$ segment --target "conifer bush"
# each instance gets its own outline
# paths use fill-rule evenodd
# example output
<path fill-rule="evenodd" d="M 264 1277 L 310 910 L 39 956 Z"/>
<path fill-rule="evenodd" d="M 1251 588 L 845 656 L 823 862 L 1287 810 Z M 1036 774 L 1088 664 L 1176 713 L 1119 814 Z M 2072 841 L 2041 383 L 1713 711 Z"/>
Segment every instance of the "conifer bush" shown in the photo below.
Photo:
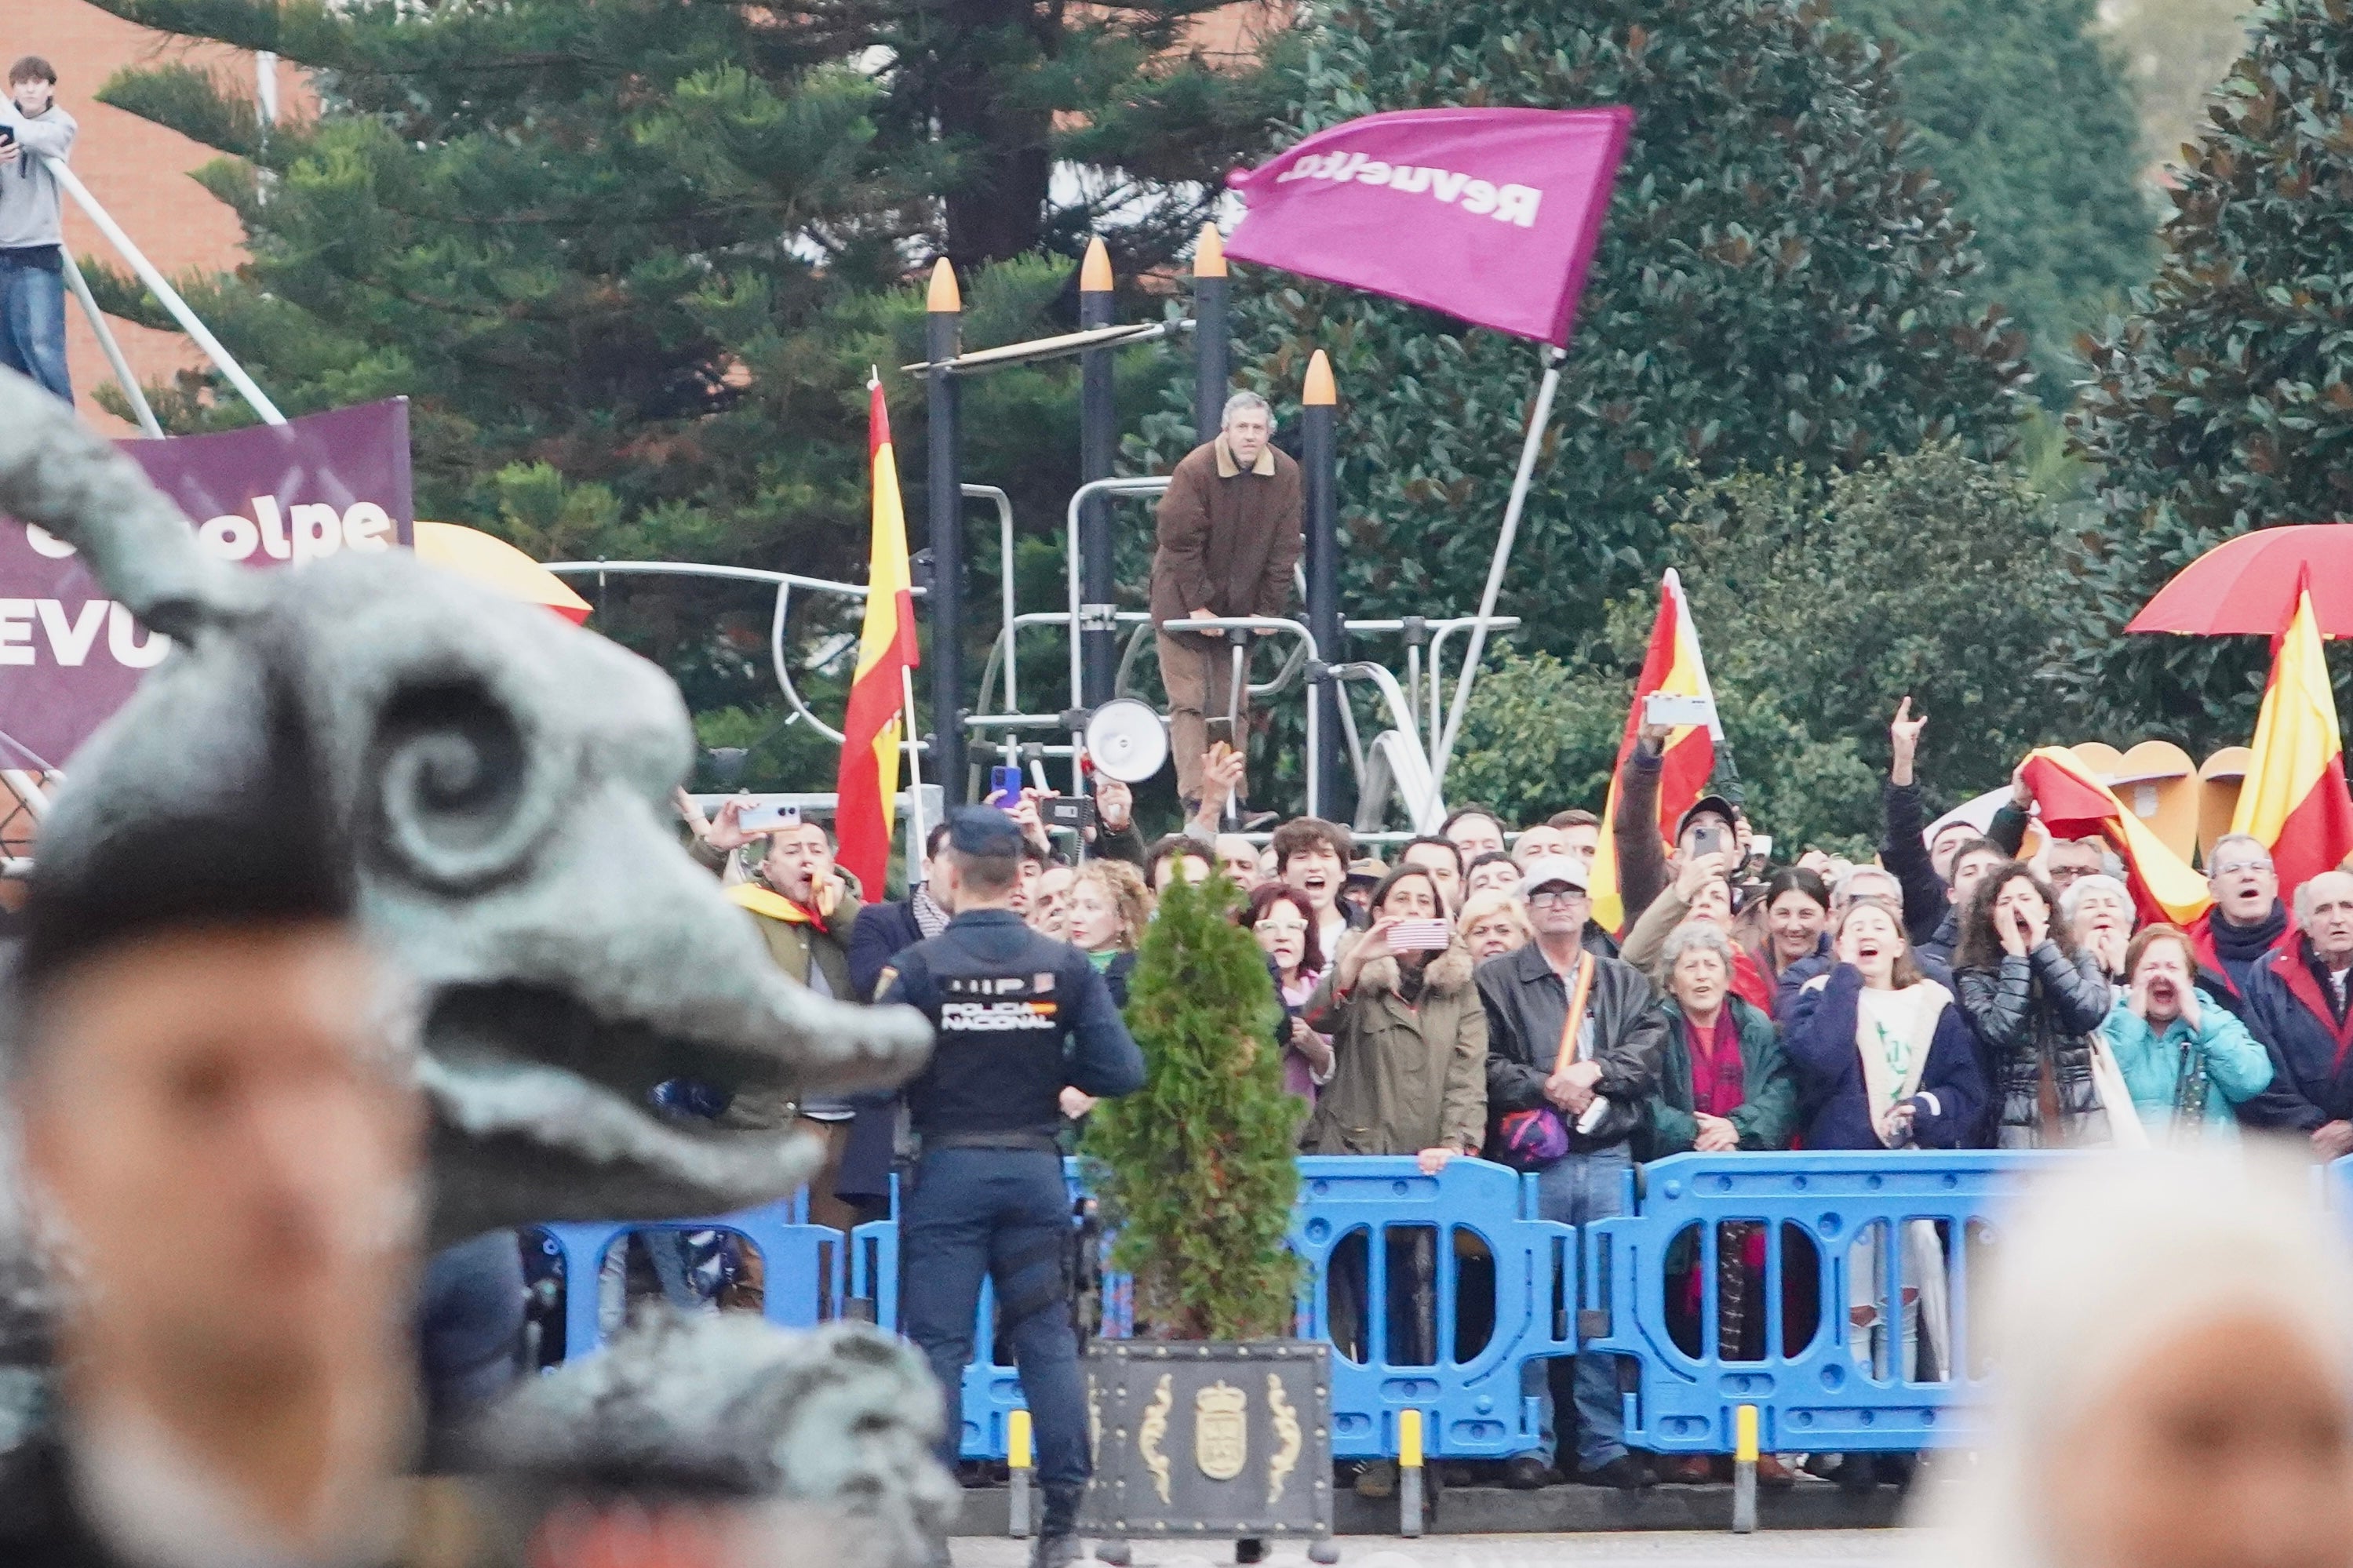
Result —
<path fill-rule="evenodd" d="M 1134 1276 L 1138 1335 L 1172 1339 L 1235 1341 L 1290 1337 L 1300 1264 L 1283 1245 L 1297 1189 L 1293 1133 L 1305 1107 L 1284 1089 L 1277 1030 L 1282 1014 L 1256 941 L 1229 917 L 1238 893 L 1220 875 L 1201 885 L 1171 884 L 1145 938 L 1131 982 L 1126 1020 L 1145 1058 L 1147 1077 L 1139 1093 L 1103 1103 L 1093 1114 L 1084 1146 L 1106 1223 L 1117 1232 L 1113 1265 Z"/>

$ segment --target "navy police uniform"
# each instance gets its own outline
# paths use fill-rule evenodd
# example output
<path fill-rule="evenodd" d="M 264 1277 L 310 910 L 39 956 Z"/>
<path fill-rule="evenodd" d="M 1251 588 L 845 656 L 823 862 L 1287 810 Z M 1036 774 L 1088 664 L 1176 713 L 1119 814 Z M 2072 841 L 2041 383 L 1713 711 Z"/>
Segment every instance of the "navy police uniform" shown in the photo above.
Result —
<path fill-rule="evenodd" d="M 953 1467 L 963 1428 L 960 1392 L 964 1369 L 972 1357 L 981 1279 L 991 1278 L 1037 1437 L 1037 1467 L 1047 1506 L 1044 1533 L 1066 1533 L 1092 1466 L 1066 1266 L 1071 1244 L 1071 1211 L 1057 1142 L 1060 1091 L 1070 1085 L 1097 1098 L 1127 1095 L 1144 1084 L 1144 1062 L 1101 978 L 1080 948 L 1036 934 L 1009 909 L 983 909 L 958 914 L 940 935 L 902 951 L 885 973 L 884 1002 L 905 1002 L 925 1012 L 936 1031 L 933 1058 L 906 1091 L 922 1152 L 902 1210 L 901 1314 L 904 1331 L 926 1355 L 947 1396 L 948 1420 L 939 1456 Z M 950 845 L 967 855 L 1015 854 L 1018 831 L 1002 811 L 969 806 L 952 814 Z"/>

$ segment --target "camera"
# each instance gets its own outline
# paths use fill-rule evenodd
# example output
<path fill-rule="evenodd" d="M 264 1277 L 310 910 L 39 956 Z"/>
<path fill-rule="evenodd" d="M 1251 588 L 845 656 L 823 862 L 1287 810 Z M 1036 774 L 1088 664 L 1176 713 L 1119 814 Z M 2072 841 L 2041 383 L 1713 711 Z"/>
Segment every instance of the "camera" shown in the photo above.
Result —
<path fill-rule="evenodd" d="M 1039 802 L 1041 820 L 1047 826 L 1082 830 L 1094 826 L 1097 821 L 1094 802 L 1088 797 L 1055 795 L 1043 798 Z"/>

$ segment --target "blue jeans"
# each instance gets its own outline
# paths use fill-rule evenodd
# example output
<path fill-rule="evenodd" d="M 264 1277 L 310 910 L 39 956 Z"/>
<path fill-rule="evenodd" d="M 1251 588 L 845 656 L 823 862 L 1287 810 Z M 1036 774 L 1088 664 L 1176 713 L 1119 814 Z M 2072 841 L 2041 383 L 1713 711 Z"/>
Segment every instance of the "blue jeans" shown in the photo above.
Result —
<path fill-rule="evenodd" d="M 952 1469 L 957 1461 L 963 1426 L 961 1392 L 964 1371 L 973 1356 L 976 1319 L 984 1273 L 995 1283 L 999 1317 L 1011 1347 L 1035 1435 L 1038 1479 L 1047 1489 L 1082 1489 L 1091 1473 L 1085 1405 L 1066 1264 L 1072 1243 L 1071 1210 L 1060 1157 L 1040 1151 L 948 1148 L 926 1152 L 914 1171 L 913 1191 L 902 1201 L 900 1279 L 902 1329 L 927 1358 L 945 1396 L 947 1421 L 938 1455 Z"/>
<path fill-rule="evenodd" d="M 1623 1143 L 1583 1152 L 1571 1152 L 1538 1173 L 1539 1217 L 1581 1227 L 1591 1221 L 1623 1215 L 1625 1182 L 1632 1158 Z M 1593 1470 L 1624 1455 L 1622 1407 L 1615 1357 L 1588 1353 L 1573 1358 L 1569 1382 L 1577 1419 L 1577 1457 L 1580 1469 Z M 1549 1462 L 1558 1451 L 1551 1369 L 1561 1363 L 1529 1363 L 1528 1381 L 1543 1399 L 1543 1452 Z M 1573 1317 L 1576 1302 L 1567 1303 Z"/>
<path fill-rule="evenodd" d="M 46 390 L 70 405 L 73 395 L 65 347 L 65 282 L 60 252 L 52 265 L 22 252 L 0 257 L 0 364 L 31 377 Z"/>

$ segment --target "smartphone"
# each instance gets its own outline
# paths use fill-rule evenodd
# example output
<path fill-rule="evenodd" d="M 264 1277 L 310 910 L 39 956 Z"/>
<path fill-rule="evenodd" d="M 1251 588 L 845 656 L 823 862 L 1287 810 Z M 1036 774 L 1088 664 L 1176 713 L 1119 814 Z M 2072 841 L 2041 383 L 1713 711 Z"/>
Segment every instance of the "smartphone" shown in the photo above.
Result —
<path fill-rule="evenodd" d="M 1093 800 L 1084 797 L 1054 795 L 1040 800 L 1040 818 L 1047 826 L 1082 830 L 1095 826 L 1096 813 Z"/>
<path fill-rule="evenodd" d="M 770 832 L 784 827 L 799 826 L 801 818 L 797 805 L 780 804 L 751 806 L 743 811 L 738 817 L 738 826 L 750 832 Z"/>
<path fill-rule="evenodd" d="M 989 790 L 985 803 L 1007 809 L 1018 804 L 1023 787 L 1022 771 L 1018 765 L 997 765 L 991 767 Z"/>
<path fill-rule="evenodd" d="M 1749 844 L 1748 865 L 1760 869 L 1770 863 L 1775 841 L 1770 835 L 1752 835 Z"/>
<path fill-rule="evenodd" d="M 1710 825 L 1698 829 L 1694 836 L 1694 855 L 1704 855 L 1725 851 L 1730 847 L 1727 832 L 1720 826 Z"/>
<path fill-rule="evenodd" d="M 1712 700 L 1704 696 L 1653 693 L 1645 698 L 1644 717 L 1646 724 L 1673 728 L 1704 726 L 1712 723 L 1716 713 Z"/>
<path fill-rule="evenodd" d="M 1400 921 L 1391 927 L 1388 939 L 1392 948 L 1403 952 L 1444 950 L 1451 942 L 1451 928 L 1447 921 L 1437 919 Z"/>

